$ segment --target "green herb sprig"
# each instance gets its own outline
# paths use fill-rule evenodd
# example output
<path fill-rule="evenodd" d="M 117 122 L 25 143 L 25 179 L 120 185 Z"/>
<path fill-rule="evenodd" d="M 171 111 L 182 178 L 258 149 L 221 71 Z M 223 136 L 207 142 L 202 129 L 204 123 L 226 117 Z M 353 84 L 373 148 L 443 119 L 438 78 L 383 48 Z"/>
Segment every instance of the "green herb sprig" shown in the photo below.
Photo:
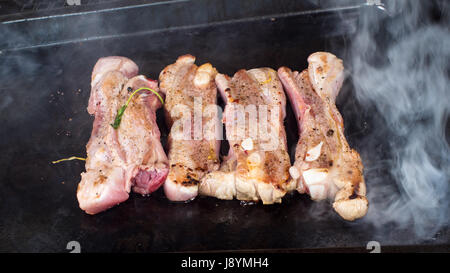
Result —
<path fill-rule="evenodd" d="M 123 114 L 127 107 L 129 103 L 135 94 L 139 91 L 143 90 L 147 90 L 152 92 L 159 98 L 163 105 L 164 103 L 164 102 L 161 96 L 154 90 L 150 88 L 143 87 L 134 91 L 130 96 L 127 101 L 118 111 L 114 121 L 115 122 L 110 125 L 115 129 L 119 129 L 118 128 L 121 122 Z"/>

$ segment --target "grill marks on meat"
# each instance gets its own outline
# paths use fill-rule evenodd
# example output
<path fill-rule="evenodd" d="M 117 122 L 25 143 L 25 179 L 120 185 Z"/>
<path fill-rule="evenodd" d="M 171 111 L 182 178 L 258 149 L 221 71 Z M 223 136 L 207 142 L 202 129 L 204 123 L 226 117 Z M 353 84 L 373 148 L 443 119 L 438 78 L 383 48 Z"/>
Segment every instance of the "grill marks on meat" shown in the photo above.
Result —
<path fill-rule="evenodd" d="M 283 67 L 277 71 L 288 95 L 298 122 L 300 137 L 297 145 L 294 165 L 289 171 L 298 191 L 302 193 L 308 193 L 313 200 L 322 200 L 328 198 L 334 198 L 333 207 L 340 216 L 347 220 L 352 220 L 360 218 L 366 214 L 368 207 L 368 202 L 365 196 L 366 192 L 363 174 L 363 166 L 359 154 L 354 150 L 350 148 L 344 134 L 343 120 L 334 103 L 341 87 L 344 76 L 342 61 L 332 54 L 323 52 L 318 52 L 309 56 L 308 61 L 309 65 L 307 69 L 300 73 L 296 71 L 292 72 L 289 68 Z"/>
<path fill-rule="evenodd" d="M 128 199 L 131 188 L 136 192 L 143 194 L 148 194 L 154 191 L 163 183 L 168 172 L 168 161 L 159 141 L 160 133 L 156 123 L 155 111 L 162 105 L 159 99 L 149 91 L 141 91 L 134 96 L 123 115 L 121 124 L 116 131 L 110 124 L 114 121 L 118 109 L 125 103 L 129 96 L 128 88 L 135 90 L 141 87 L 147 87 L 158 91 L 157 82 L 149 80 L 142 76 L 136 76 L 138 69 L 135 63 L 125 57 L 107 57 L 99 59 L 93 71 L 91 96 L 89 100 L 88 112 L 95 115 L 91 137 L 86 147 L 87 151 L 86 172 L 81 174 L 82 178 L 78 186 L 77 195 L 80 207 L 89 214 L 96 214 Z"/>
<path fill-rule="evenodd" d="M 283 123 L 285 116 L 285 96 L 280 82 L 275 71 L 269 68 L 260 68 L 247 71 L 243 70 L 238 71 L 231 80 L 227 75 L 220 74 L 216 75 L 216 82 L 219 90 L 226 103 L 224 118 L 227 136 L 230 146 L 229 153 L 222 164 L 220 170 L 209 173 L 202 180 L 200 187 L 201 194 L 229 200 L 235 197 L 240 200 L 251 201 L 261 200 L 265 204 L 280 202 L 286 191 L 288 184 L 290 162 L 287 150 L 286 136 Z M 255 106 L 256 111 L 266 105 L 269 112 L 264 120 L 257 114 L 255 124 L 251 124 L 248 117 L 243 122 L 235 123 L 239 109 L 244 110 L 246 106 Z M 269 111 L 276 111 L 278 119 L 273 119 Z M 267 131 L 263 131 L 263 122 L 267 122 Z"/>
<path fill-rule="evenodd" d="M 178 58 L 176 62 L 166 67 L 160 74 L 160 87 L 166 94 L 165 110 L 168 124 L 171 130 L 168 138 L 170 169 L 164 188 L 167 198 L 173 201 L 186 201 L 195 198 L 198 192 L 198 184 L 201 178 L 208 172 L 219 169 L 219 153 L 221 128 L 209 127 L 218 123 L 216 99 L 217 89 L 214 81 L 217 71 L 211 64 L 207 63 L 200 66 L 195 65 L 195 56 L 185 55 Z"/>

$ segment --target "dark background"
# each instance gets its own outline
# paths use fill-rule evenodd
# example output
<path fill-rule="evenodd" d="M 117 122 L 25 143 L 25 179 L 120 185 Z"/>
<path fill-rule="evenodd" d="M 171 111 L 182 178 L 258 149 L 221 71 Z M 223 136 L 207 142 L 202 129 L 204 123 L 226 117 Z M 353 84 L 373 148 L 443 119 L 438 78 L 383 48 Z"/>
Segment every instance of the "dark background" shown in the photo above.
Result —
<path fill-rule="evenodd" d="M 399 228 L 393 223 L 380 228 L 365 219 L 347 223 L 334 213 L 328 202 L 314 203 L 307 197 L 295 193 L 284 198 L 283 203 L 270 206 L 242 204 L 238 201 L 222 201 L 211 198 L 199 198 L 187 204 L 171 203 L 164 196 L 162 188 L 147 198 L 131 193 L 129 200 L 116 207 L 95 216 L 87 215 L 77 207 L 76 188 L 85 163 L 74 161 L 53 165 L 50 161 L 74 155 L 85 156 L 85 148 L 92 126 L 92 119 L 85 110 L 89 96 L 91 70 L 99 57 L 111 55 L 128 56 L 140 66 L 140 73 L 156 79 L 163 68 L 176 60 L 177 56 L 188 53 L 197 56 L 197 63 L 211 62 L 220 72 L 231 75 L 239 69 L 267 66 L 277 68 L 283 65 L 298 69 L 306 68 L 306 56 L 315 51 L 327 50 L 337 52 L 345 59 L 350 41 L 358 27 L 358 18 L 362 12 L 381 13 L 378 8 L 359 6 L 361 1 L 222 1 L 130 1 L 81 1 L 82 6 L 70 7 L 59 1 L 0 1 L 0 81 L 0 125 L 0 252 L 67 252 L 66 246 L 69 241 L 79 241 L 83 252 L 161 252 L 230 250 L 259 251 L 366 251 L 368 241 L 377 241 L 388 251 L 449 251 L 449 228 L 445 227 L 425 238 L 417 236 L 412 228 Z M 377 111 L 368 112 L 354 98 L 352 81 L 347 79 L 337 103 L 346 123 L 346 132 L 350 145 L 361 152 L 365 164 L 379 159 L 387 148 L 384 143 L 375 146 L 377 150 L 369 152 L 363 137 L 377 132 Z M 292 159 L 297 139 L 297 128 L 292 112 L 288 106 L 287 133 Z M 163 122 L 162 112 L 157 112 L 164 143 L 168 131 Z M 394 183 L 387 173 L 379 173 L 387 178 L 386 183 Z M 370 179 L 367 185 L 370 192 Z"/>

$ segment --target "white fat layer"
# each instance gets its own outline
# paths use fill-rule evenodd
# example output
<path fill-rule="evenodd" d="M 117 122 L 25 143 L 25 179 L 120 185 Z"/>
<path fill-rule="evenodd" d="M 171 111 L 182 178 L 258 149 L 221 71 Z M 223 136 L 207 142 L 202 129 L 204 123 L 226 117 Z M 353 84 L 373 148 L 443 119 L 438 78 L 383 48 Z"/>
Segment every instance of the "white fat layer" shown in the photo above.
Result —
<path fill-rule="evenodd" d="M 198 71 L 196 72 L 194 79 L 194 85 L 197 87 L 202 88 L 206 87 L 209 83 L 211 79 L 211 77 L 209 73 L 208 72 Z"/>
<path fill-rule="evenodd" d="M 216 172 L 203 182 L 200 188 L 201 193 L 206 195 L 213 196 L 220 199 L 228 200 L 232 200 L 236 194 L 235 183 L 235 177 L 234 173 L 228 173 Z"/>
<path fill-rule="evenodd" d="M 303 172 L 303 176 L 305 183 L 309 186 L 320 182 L 324 180 L 328 175 L 328 169 L 318 168 L 320 169 L 311 169 L 304 171 Z"/>
<path fill-rule="evenodd" d="M 295 166 L 293 166 L 289 168 L 289 172 L 291 176 L 294 180 L 297 180 L 300 176 L 300 174 L 298 170 Z"/>
<path fill-rule="evenodd" d="M 98 148 L 94 155 L 93 161 L 97 163 L 97 162 L 101 163 L 102 162 L 106 162 L 108 161 L 108 157 L 106 151 L 103 147 L 99 147 L 101 148 Z"/>
<path fill-rule="evenodd" d="M 194 186 L 183 186 L 179 187 L 179 190 L 183 193 L 189 194 L 196 193 L 198 190 L 198 186 L 196 185 L 192 185 Z"/>
<path fill-rule="evenodd" d="M 249 163 L 256 165 L 259 165 L 261 162 L 261 156 L 257 153 L 256 152 L 251 154 L 250 154 L 248 158 L 246 159 L 250 162 Z"/>
<path fill-rule="evenodd" d="M 247 138 L 242 141 L 241 145 L 243 149 L 249 151 L 253 150 L 253 140 L 251 138 Z"/>
<path fill-rule="evenodd" d="M 322 140 L 319 144 L 309 150 L 308 150 L 307 154 L 305 158 L 305 161 L 314 161 L 319 158 L 320 154 L 321 154 L 321 150 L 323 143 L 323 141 Z"/>
<path fill-rule="evenodd" d="M 310 193 L 311 199 L 316 200 L 321 200 L 326 198 L 327 197 L 326 195 L 325 186 L 323 185 L 313 185 L 309 187 L 309 191 Z"/>
<path fill-rule="evenodd" d="M 100 78 L 105 74 L 103 73 L 97 73 L 92 81 L 92 87 L 96 87 L 94 86 L 99 82 Z"/>

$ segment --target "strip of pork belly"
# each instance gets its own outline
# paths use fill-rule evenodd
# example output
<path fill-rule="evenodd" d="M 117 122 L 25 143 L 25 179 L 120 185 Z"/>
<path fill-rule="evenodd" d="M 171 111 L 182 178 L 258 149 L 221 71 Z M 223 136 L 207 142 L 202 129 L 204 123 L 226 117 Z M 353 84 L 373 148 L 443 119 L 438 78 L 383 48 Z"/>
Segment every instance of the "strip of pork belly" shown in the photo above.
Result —
<path fill-rule="evenodd" d="M 195 57 L 190 55 L 179 56 L 175 63 L 168 66 L 160 73 L 160 88 L 166 95 L 165 109 L 168 124 L 171 129 L 168 137 L 170 170 L 164 186 L 166 197 L 172 201 L 187 201 L 196 197 L 198 193 L 198 183 L 205 173 L 219 169 L 219 154 L 221 134 L 221 129 L 216 126 L 219 122 L 216 102 L 217 90 L 214 79 L 217 73 L 216 69 L 209 63 L 199 66 L 195 65 Z"/>
<path fill-rule="evenodd" d="M 354 150 L 350 148 L 344 134 L 343 120 L 335 104 L 335 100 L 341 87 L 344 78 L 342 61 L 332 54 L 324 52 L 318 52 L 309 56 L 308 60 L 309 64 L 308 68 L 300 73 L 296 71 L 292 72 L 289 68 L 283 67 L 278 70 L 278 74 L 287 93 L 298 122 L 300 137 L 297 145 L 294 165 L 288 170 L 300 193 L 307 193 L 316 201 L 328 198 L 334 199 L 333 207 L 340 216 L 347 220 L 352 220 L 363 217 L 367 213 L 368 203 L 366 196 L 366 189 L 363 174 L 363 166 L 359 154 Z"/>
<path fill-rule="evenodd" d="M 201 184 L 200 189 L 201 194 L 229 200 L 235 197 L 239 200 L 250 201 L 262 200 L 263 204 L 271 204 L 281 202 L 281 198 L 285 195 L 288 184 L 290 162 L 287 150 L 286 136 L 283 123 L 285 116 L 285 105 L 286 101 L 282 86 L 275 71 L 269 68 L 259 68 L 247 71 L 243 70 L 238 71 L 231 80 L 227 75 L 220 74 L 216 75 L 216 82 L 219 90 L 226 103 L 224 118 L 228 140 L 230 145 L 230 150 L 219 171 L 212 172 L 206 175 Z M 255 120 L 250 121 L 243 113 L 248 106 L 254 106 L 258 113 Z M 267 107 L 267 117 L 259 116 L 262 105 Z M 276 112 L 274 116 L 270 115 L 272 111 Z M 267 127 L 263 126 L 266 121 Z M 252 129 L 255 133 L 251 134 Z"/>
<path fill-rule="evenodd" d="M 146 79 L 140 75 L 128 80 L 137 73 L 137 66 L 131 60 L 121 57 L 111 57 L 112 66 L 117 65 L 117 59 L 120 58 L 122 64 L 112 69 L 107 65 L 109 58 L 100 58 L 94 69 L 92 80 L 93 80 L 89 106 L 95 115 L 91 136 L 87 146 L 86 171 L 81 174 L 82 179 L 78 186 L 77 193 L 80 208 L 90 214 L 96 214 L 122 202 L 128 199 L 131 186 L 138 193 L 148 193 L 156 189 L 164 180 L 164 173 L 167 173 L 167 158 L 164 153 L 159 142 L 159 131 L 155 123 L 155 110 L 162 105 L 152 93 L 141 93 L 133 98 L 123 116 L 121 126 L 116 130 L 110 125 L 114 120 L 118 110 L 125 102 L 129 96 L 128 88 L 147 87 L 154 88 L 157 92 L 157 83 Z M 135 147 L 131 147 L 125 139 L 129 139 L 142 137 Z M 161 167 L 162 162 L 166 162 L 166 168 Z M 131 121 L 133 125 L 133 130 L 129 130 Z M 139 151 L 132 150 L 139 146 Z M 95 74 L 102 75 L 99 79 Z"/>

